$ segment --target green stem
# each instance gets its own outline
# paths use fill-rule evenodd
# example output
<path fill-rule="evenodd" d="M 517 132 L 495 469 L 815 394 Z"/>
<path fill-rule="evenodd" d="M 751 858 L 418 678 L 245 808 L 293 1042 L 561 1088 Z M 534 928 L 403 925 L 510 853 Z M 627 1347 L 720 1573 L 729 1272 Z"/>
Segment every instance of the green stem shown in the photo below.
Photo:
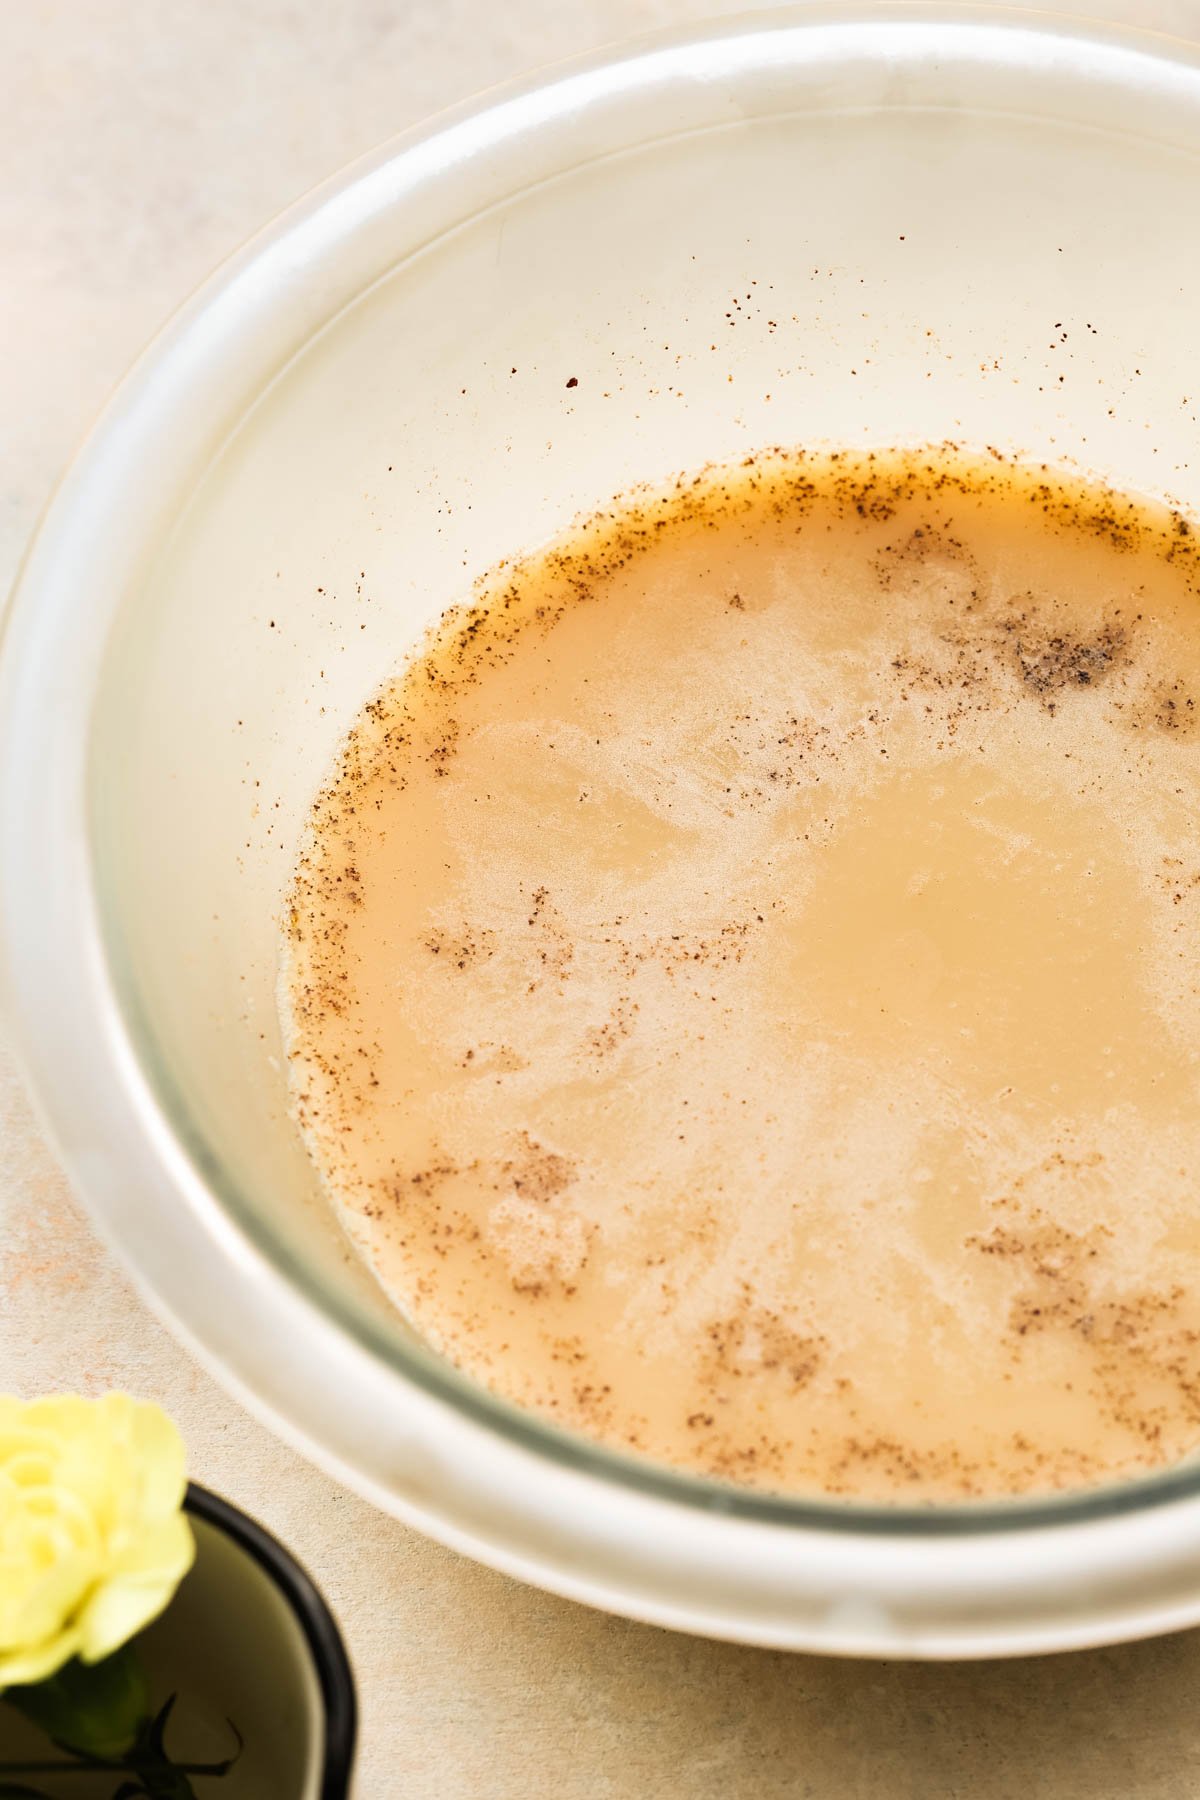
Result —
<path fill-rule="evenodd" d="M 50 1761 L 0 1764 L 0 1776 L 48 1773 L 102 1772 L 142 1774 L 145 1766 L 135 1762 L 115 1762 L 91 1759 L 67 1762 Z M 188 1775 L 222 1776 L 228 1772 L 229 1761 L 216 1763 L 172 1763 L 163 1766 L 163 1772 Z"/>
<path fill-rule="evenodd" d="M 124 1773 L 123 1765 L 96 1759 L 81 1759 L 68 1762 L 48 1761 L 0 1764 L 0 1775 L 24 1775 L 46 1773 L 65 1773 L 106 1771 L 112 1773 Z"/>

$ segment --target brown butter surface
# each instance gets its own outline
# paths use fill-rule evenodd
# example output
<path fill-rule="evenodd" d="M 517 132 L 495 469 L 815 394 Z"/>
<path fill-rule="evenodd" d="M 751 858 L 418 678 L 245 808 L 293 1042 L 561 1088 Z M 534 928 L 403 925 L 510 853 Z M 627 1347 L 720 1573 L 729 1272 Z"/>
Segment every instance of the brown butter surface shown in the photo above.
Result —
<path fill-rule="evenodd" d="M 287 913 L 283 992 L 297 1119 L 349 1233 L 400 1308 L 435 1345 L 487 1385 L 573 1429 L 695 1470 L 785 1491 L 923 1498 L 1044 1491 L 1160 1467 L 1200 1442 L 1200 1221 L 1191 1195 L 1200 1137 L 1197 538 L 1180 515 L 1052 471 L 942 449 L 889 454 L 773 452 L 619 501 L 541 553 L 498 570 L 363 712 L 315 809 Z"/>

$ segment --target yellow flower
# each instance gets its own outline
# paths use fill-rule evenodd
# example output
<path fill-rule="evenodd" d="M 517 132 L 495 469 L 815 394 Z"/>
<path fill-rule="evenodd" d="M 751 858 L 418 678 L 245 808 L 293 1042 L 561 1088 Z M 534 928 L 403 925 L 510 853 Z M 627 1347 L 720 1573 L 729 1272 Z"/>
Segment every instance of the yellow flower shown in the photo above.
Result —
<path fill-rule="evenodd" d="M 117 1393 L 92 1401 L 73 1396 L 53 1396 L 28 1402 L 0 1394 L 0 1687 L 41 1681 L 74 1655 L 93 1663 L 110 1654 L 162 1611 L 194 1559 L 194 1541 L 181 1509 L 185 1488 L 185 1452 L 177 1429 L 159 1408 Z"/>

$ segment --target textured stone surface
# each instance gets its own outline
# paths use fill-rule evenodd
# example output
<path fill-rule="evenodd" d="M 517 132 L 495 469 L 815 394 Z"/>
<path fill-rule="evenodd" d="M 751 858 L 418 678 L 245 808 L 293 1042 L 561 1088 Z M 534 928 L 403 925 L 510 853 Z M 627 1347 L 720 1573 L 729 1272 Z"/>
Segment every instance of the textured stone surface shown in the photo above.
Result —
<path fill-rule="evenodd" d="M 282 1447 L 203 1374 L 142 1306 L 68 1194 L 5 1061 L 0 1081 L 0 1386 L 24 1391 L 121 1386 L 163 1402 L 184 1426 L 196 1475 L 258 1514 L 297 1549 L 340 1613 L 358 1670 L 364 1711 L 360 1793 L 371 1800 L 632 1800 L 750 1796 L 852 1800 L 1002 1800 L 1031 1793 L 1052 1800 L 1188 1800 L 1200 1790 L 1200 1635 L 1040 1662 L 932 1667 L 843 1663 L 716 1646 L 588 1613 L 475 1567 L 375 1513 Z M 58 471 L 113 383 L 156 326 L 220 258 L 297 193 L 394 130 L 531 64 L 714 10 L 708 0 L 520 0 L 160 0 L 14 0 L 0 11 L 6 98 L 0 128 L 0 582 L 6 584 Z M 1200 38 L 1198 0 L 1080 6 Z"/>

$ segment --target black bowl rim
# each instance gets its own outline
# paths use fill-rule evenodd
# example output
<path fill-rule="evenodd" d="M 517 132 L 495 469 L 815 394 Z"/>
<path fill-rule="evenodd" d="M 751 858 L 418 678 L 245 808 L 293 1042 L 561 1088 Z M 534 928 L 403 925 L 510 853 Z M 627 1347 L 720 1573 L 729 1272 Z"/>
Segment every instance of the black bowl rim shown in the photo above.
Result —
<path fill-rule="evenodd" d="M 329 1607 L 307 1572 L 281 1543 L 257 1521 L 225 1499 L 195 1482 L 188 1482 L 184 1510 L 222 1532 L 257 1563 L 286 1600 L 306 1640 L 318 1680 L 324 1712 L 323 1763 L 318 1791 L 319 1800 L 348 1800 L 357 1734 L 357 1698 L 353 1672 L 341 1633 Z"/>

